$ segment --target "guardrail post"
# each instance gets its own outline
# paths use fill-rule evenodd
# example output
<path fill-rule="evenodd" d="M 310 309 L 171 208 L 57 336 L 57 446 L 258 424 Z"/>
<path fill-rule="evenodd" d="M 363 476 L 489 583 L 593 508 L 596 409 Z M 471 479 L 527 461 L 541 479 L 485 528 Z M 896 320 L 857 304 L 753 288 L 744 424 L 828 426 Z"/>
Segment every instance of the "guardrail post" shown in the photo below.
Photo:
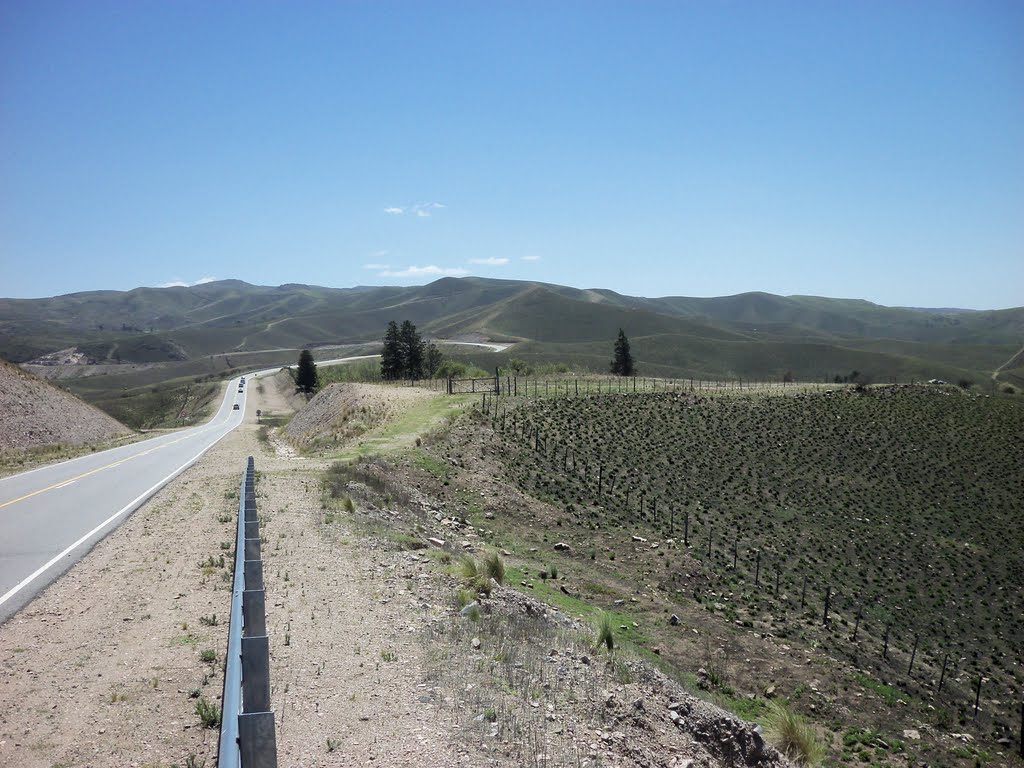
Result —
<path fill-rule="evenodd" d="M 255 637 L 243 637 L 241 641 L 242 679 L 242 701 L 244 712 L 266 712 L 270 710 L 269 655 L 269 641 L 266 635 Z"/>
<path fill-rule="evenodd" d="M 246 588 L 250 590 L 262 590 L 264 589 L 262 560 L 245 560 L 243 569 Z"/>
<path fill-rule="evenodd" d="M 241 747 L 241 764 L 246 768 L 277 768 L 276 751 L 276 737 L 274 716 L 272 712 L 242 713 L 238 718 L 239 735 Z"/>
<path fill-rule="evenodd" d="M 266 635 L 265 604 L 265 590 L 259 590 L 245 590 L 242 594 L 243 636 L 242 644 L 243 648 L 243 673 L 244 669 L 245 640 Z"/>

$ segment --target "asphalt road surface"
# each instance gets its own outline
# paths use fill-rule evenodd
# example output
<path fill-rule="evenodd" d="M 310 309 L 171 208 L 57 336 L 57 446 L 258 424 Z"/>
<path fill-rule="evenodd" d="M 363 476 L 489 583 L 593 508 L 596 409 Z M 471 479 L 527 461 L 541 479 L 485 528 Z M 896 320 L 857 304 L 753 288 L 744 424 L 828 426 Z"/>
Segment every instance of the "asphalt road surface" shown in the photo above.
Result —
<path fill-rule="evenodd" d="M 223 401 L 215 416 L 205 424 L 0 479 L 0 623 L 9 617 L 80 558 L 153 494 L 200 458 L 213 445 L 241 423 L 245 410 L 246 391 L 238 393 L 238 378 L 230 381 Z M 232 408 L 236 401 L 241 406 L 237 411 Z"/>

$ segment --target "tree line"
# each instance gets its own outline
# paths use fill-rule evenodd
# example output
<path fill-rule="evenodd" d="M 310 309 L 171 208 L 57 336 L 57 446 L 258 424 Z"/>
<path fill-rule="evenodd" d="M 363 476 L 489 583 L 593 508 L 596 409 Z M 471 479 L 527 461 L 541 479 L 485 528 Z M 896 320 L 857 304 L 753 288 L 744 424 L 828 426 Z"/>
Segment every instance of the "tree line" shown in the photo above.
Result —
<path fill-rule="evenodd" d="M 433 342 L 425 343 L 414 325 L 410 320 L 404 320 L 400 326 L 394 321 L 390 321 L 386 329 L 381 357 L 381 377 L 386 380 L 433 378 L 443 363 L 443 355 Z"/>
<path fill-rule="evenodd" d="M 414 324 L 406 319 L 399 325 L 393 320 L 388 323 L 383 342 L 380 366 L 381 377 L 385 380 L 415 380 L 457 374 L 455 367 L 445 363 L 444 356 L 433 342 L 425 342 Z M 312 353 L 308 350 L 302 350 L 298 362 L 295 379 L 297 390 L 309 394 L 319 389 L 319 378 Z M 620 327 L 615 343 L 610 369 L 612 373 L 621 376 L 630 376 L 637 373 L 628 340 Z M 520 365 L 525 372 L 526 364 L 514 358 L 510 363 L 512 369 L 518 371 Z"/>

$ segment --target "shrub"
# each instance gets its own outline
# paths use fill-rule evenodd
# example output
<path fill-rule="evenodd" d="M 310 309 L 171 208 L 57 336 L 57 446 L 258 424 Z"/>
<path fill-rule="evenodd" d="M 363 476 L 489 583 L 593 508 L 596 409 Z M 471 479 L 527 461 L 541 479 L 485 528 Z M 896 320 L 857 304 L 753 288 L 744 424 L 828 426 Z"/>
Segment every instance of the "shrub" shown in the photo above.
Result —
<path fill-rule="evenodd" d="M 818 766 L 825 755 L 824 747 L 819 742 L 814 727 L 783 704 L 773 700 L 768 706 L 765 724 L 769 738 L 784 755 L 800 766 Z"/>
<path fill-rule="evenodd" d="M 200 697 L 196 704 L 195 710 L 200 719 L 203 726 L 207 728 L 214 728 L 219 726 L 221 722 L 221 710 L 217 705 L 209 701 L 204 697 Z"/>

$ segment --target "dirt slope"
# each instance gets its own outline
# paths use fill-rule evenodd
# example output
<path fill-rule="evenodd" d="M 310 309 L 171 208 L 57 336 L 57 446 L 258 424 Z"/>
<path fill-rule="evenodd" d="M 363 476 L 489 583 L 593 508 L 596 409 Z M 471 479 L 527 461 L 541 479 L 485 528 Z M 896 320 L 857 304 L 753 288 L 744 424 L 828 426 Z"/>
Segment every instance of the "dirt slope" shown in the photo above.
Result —
<path fill-rule="evenodd" d="M 0 362 L 0 452 L 59 444 L 79 445 L 103 441 L 130 433 L 129 429 L 103 412 L 68 393 L 50 385 L 33 375 L 5 361 Z"/>
<path fill-rule="evenodd" d="M 304 448 L 314 448 L 319 445 L 341 443 L 391 419 L 414 402 L 432 397 L 434 393 L 418 388 L 382 387 L 368 384 L 352 383 L 334 383 L 323 389 L 299 411 L 288 425 L 286 432 L 293 443 Z"/>

